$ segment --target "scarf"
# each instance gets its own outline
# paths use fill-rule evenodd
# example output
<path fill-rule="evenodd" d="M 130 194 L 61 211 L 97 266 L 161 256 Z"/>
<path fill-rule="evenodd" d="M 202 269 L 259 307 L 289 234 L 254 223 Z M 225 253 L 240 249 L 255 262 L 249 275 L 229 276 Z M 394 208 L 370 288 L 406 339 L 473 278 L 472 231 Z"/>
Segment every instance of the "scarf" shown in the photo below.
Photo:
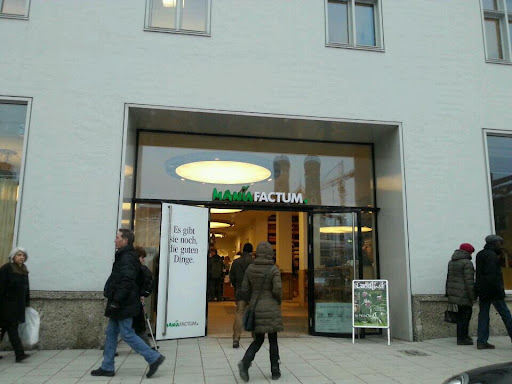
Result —
<path fill-rule="evenodd" d="M 24 263 L 20 267 L 19 265 L 15 263 L 11 263 L 12 271 L 14 273 L 28 275 L 28 270 Z"/>

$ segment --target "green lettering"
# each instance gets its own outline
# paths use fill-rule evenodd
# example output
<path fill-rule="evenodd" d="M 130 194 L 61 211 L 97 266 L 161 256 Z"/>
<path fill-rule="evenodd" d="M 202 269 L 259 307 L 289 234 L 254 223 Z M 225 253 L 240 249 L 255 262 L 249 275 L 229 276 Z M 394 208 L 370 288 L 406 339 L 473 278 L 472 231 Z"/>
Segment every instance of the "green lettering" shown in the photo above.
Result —
<path fill-rule="evenodd" d="M 226 190 L 223 195 L 222 200 L 226 201 L 227 200 L 232 201 L 232 196 L 230 191 L 228 190 Z"/>
<path fill-rule="evenodd" d="M 217 190 L 215 187 L 212 194 L 212 200 L 222 200 L 222 191 L 217 191 Z"/>

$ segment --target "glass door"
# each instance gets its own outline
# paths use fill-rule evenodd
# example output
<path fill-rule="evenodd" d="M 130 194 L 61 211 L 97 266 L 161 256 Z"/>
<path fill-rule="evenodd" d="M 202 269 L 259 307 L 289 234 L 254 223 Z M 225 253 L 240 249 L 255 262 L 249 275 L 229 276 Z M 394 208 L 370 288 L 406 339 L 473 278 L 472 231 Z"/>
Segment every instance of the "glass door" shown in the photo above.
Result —
<path fill-rule="evenodd" d="M 358 235 L 360 213 L 350 212 L 327 212 L 325 213 L 312 213 L 310 217 L 310 267 L 310 276 L 309 283 L 313 288 L 310 292 L 310 334 L 317 335 L 352 335 L 352 281 L 360 277 L 363 269 L 360 261 L 360 240 Z"/>

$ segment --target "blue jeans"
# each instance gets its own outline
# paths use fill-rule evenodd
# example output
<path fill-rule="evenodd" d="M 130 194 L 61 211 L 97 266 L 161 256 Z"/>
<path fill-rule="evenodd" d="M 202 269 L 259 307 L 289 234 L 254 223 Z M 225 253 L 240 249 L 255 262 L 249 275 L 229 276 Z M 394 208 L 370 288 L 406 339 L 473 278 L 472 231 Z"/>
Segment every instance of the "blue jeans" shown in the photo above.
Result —
<path fill-rule="evenodd" d="M 133 318 L 125 318 L 127 319 L 118 320 L 110 319 L 107 326 L 103 362 L 101 366 L 102 369 L 108 371 L 114 371 L 115 369 L 114 361 L 117 345 L 118 335 L 120 334 L 122 339 L 136 352 L 142 356 L 150 364 L 155 363 L 160 356 L 160 354 L 153 350 L 137 335 L 132 327 Z"/>
<path fill-rule="evenodd" d="M 506 327 L 509 337 L 512 337 L 512 316 L 504 300 L 482 301 L 481 299 L 479 302 L 478 329 L 478 333 L 477 344 L 483 344 L 487 343 L 489 336 L 489 315 L 490 305 L 493 305 L 500 315 Z"/>

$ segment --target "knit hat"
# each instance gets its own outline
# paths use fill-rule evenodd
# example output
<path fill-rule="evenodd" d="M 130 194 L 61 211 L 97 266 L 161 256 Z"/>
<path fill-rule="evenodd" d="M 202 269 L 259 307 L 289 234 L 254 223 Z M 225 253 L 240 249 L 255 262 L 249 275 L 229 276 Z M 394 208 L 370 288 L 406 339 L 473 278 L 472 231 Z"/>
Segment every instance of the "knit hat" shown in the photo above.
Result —
<path fill-rule="evenodd" d="M 471 254 L 472 253 L 476 250 L 474 248 L 471 244 L 467 243 L 464 243 L 460 245 L 459 249 L 467 252 Z"/>
<path fill-rule="evenodd" d="M 486 243 L 492 243 L 499 242 L 503 242 L 504 240 L 503 238 L 497 235 L 490 235 L 485 238 Z"/>
<path fill-rule="evenodd" d="M 270 260 L 273 259 L 274 254 L 273 249 L 270 243 L 266 242 L 260 242 L 257 247 L 256 250 L 256 257 L 261 256 L 265 258 Z"/>

